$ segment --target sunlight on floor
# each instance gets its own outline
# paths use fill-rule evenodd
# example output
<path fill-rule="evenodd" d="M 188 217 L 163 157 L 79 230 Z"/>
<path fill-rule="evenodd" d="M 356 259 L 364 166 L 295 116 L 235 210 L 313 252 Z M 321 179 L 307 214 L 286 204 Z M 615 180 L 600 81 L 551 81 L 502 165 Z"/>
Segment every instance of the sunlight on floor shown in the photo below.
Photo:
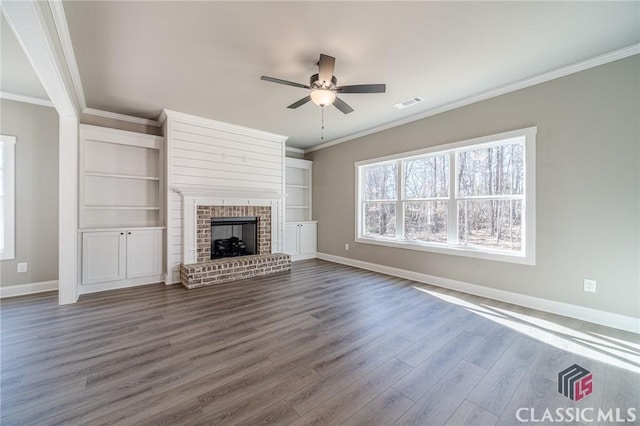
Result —
<path fill-rule="evenodd" d="M 413 286 L 417 290 L 423 292 L 447 302 L 461 306 L 471 312 L 560 349 L 586 357 L 640 374 L 640 345 L 634 342 L 611 337 L 598 333 L 586 331 L 580 331 L 544 319 L 503 308 L 496 307 L 485 304 L 476 304 L 455 296 Z"/>

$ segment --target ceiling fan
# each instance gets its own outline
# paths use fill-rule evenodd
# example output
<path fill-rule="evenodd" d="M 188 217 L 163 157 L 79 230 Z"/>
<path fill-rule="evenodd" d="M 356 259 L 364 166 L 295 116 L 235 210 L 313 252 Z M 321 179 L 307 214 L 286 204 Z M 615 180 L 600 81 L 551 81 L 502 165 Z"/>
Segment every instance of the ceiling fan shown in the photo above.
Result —
<path fill-rule="evenodd" d="M 313 74 L 310 78 L 310 84 L 306 85 L 276 78 L 265 76 L 261 76 L 261 80 L 311 90 L 309 95 L 290 105 L 286 108 L 295 109 L 312 100 L 316 105 L 323 107 L 332 104 L 338 109 L 346 115 L 354 111 L 349 105 L 337 96 L 338 93 L 354 94 L 359 93 L 385 93 L 386 89 L 386 84 L 365 84 L 357 85 L 337 86 L 337 78 L 333 75 L 335 64 L 335 58 L 324 54 L 320 54 L 318 65 L 319 70 L 317 74 Z"/>

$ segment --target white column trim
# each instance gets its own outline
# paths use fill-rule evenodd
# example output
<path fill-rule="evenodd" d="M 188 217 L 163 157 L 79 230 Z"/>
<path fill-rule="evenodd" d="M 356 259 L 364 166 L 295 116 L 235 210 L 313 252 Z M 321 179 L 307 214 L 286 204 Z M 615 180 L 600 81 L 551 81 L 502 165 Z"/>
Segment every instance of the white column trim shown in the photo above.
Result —
<path fill-rule="evenodd" d="M 59 286 L 59 304 L 69 304 L 77 302 L 79 295 L 79 245 L 77 232 L 78 228 L 78 163 L 79 159 L 78 146 L 78 122 L 76 118 L 60 117 L 59 122 L 59 251 L 58 255 L 59 259 L 58 276 Z"/>
<path fill-rule="evenodd" d="M 18 102 L 26 103 L 48 107 L 54 107 L 53 103 L 49 100 L 28 96 L 16 94 L 13 93 L 0 91 L 0 98 L 3 99 Z"/>

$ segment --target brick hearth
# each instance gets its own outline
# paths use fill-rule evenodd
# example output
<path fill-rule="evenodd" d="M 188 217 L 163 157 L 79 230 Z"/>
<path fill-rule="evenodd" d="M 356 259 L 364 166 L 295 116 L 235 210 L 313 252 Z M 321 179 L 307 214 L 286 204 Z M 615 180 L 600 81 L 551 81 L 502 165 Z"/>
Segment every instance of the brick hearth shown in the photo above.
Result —
<path fill-rule="evenodd" d="M 218 259 L 187 265 L 181 265 L 180 272 L 181 278 L 181 282 L 186 288 L 191 289 L 216 284 L 265 275 L 288 271 L 291 269 L 290 255 L 279 253 L 274 254 L 270 254 L 243 256 L 230 258 Z"/>

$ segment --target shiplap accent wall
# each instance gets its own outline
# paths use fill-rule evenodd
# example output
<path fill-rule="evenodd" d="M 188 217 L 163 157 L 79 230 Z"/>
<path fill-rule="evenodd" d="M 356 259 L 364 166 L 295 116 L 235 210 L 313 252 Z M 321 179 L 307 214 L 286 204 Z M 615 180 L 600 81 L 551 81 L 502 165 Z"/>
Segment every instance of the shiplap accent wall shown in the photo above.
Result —
<path fill-rule="evenodd" d="M 284 197 L 284 162 L 286 137 L 181 113 L 165 110 L 161 116 L 162 126 L 167 145 L 166 206 L 167 233 L 166 260 L 167 273 L 165 278 L 166 284 L 180 282 L 179 270 L 180 264 L 183 260 L 183 196 L 178 192 L 194 191 L 213 196 L 218 192 L 226 194 L 235 193 L 234 198 L 260 198 L 266 195 L 273 199 L 274 195 Z"/>

